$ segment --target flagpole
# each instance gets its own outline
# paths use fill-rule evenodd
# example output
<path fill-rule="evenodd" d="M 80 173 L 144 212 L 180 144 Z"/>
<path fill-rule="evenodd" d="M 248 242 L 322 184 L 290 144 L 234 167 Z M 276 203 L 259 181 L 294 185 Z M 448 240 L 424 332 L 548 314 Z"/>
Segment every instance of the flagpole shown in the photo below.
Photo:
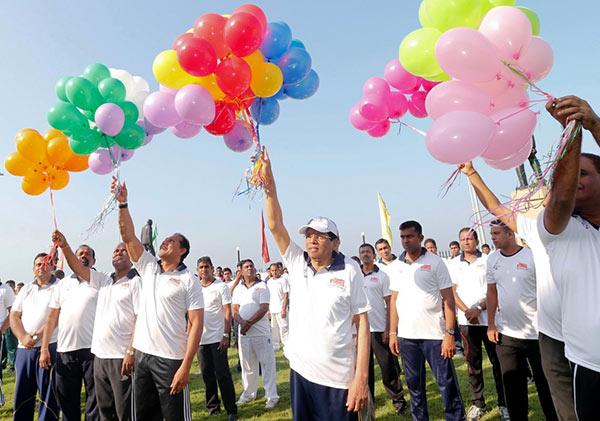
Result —
<path fill-rule="evenodd" d="M 480 240 L 480 244 L 484 244 L 487 243 L 484 229 L 482 223 L 481 210 L 480 212 L 479 202 L 473 187 L 470 183 L 468 183 L 469 189 L 470 199 L 471 197 L 472 210 L 474 214 L 477 225 L 476 231 Z"/>

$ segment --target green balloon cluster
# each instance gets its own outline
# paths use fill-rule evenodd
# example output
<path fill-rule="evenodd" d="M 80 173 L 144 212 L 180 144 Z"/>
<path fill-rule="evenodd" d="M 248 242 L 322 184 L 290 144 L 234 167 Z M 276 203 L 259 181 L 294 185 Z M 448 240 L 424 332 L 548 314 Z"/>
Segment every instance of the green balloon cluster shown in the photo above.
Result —
<path fill-rule="evenodd" d="M 73 152 L 82 155 L 87 155 L 102 147 L 108 148 L 116 144 L 126 149 L 136 149 L 144 143 L 145 137 L 144 129 L 136 123 L 139 116 L 138 108 L 133 102 L 125 101 L 126 93 L 126 87 L 120 80 L 111 77 L 110 71 L 104 64 L 94 63 L 86 67 L 82 75 L 73 77 L 63 77 L 57 83 L 55 89 L 59 102 L 49 109 L 47 116 L 49 124 L 69 136 L 69 145 Z M 106 103 L 114 103 L 122 109 L 125 116 L 125 122 L 121 131 L 115 136 L 108 136 L 95 126 L 95 113 L 98 107 Z"/>

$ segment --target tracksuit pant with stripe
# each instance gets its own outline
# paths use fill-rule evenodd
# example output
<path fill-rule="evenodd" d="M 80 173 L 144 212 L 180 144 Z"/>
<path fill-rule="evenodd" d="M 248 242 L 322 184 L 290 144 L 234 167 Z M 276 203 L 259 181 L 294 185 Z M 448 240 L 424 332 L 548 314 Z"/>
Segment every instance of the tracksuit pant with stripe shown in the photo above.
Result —
<path fill-rule="evenodd" d="M 73 351 L 57 353 L 56 374 L 56 389 L 57 399 L 62 412 L 62 421 L 80 421 L 81 417 L 81 393 L 82 381 L 85 385 L 85 417 L 86 421 L 98 421 L 100 420 L 94 387 L 94 376 L 93 372 L 94 358 L 90 348 L 86 348 Z"/>
<path fill-rule="evenodd" d="M 97 403 L 101 419 L 111 421 L 126 421 L 135 420 L 134 406 L 132 404 L 132 381 L 130 376 L 121 376 L 123 359 L 107 359 L 95 357 L 94 362 L 94 380 Z"/>
<path fill-rule="evenodd" d="M 592 370 L 577 364 L 571 362 L 571 366 L 573 375 L 573 382 L 575 410 L 578 420 L 597 420 L 600 413 L 600 372 Z"/>

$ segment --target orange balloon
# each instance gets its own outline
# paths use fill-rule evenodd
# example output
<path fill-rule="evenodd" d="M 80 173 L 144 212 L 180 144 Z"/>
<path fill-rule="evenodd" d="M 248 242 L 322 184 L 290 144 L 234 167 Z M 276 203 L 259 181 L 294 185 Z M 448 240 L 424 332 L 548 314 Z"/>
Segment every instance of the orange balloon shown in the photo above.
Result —
<path fill-rule="evenodd" d="M 66 135 L 59 130 L 52 128 L 50 129 L 49 129 L 42 135 L 46 141 L 49 141 L 54 138 L 59 137 L 66 137 Z"/>
<path fill-rule="evenodd" d="M 194 77 L 194 83 L 204 87 L 210 92 L 212 96 L 215 101 L 219 101 L 224 99 L 226 95 L 225 94 L 218 85 L 216 81 L 216 76 L 214 73 L 207 76 L 201 77 Z"/>
<path fill-rule="evenodd" d="M 69 171 L 74 172 L 80 172 L 85 170 L 89 168 L 88 159 L 89 155 L 83 155 L 73 154 L 73 156 L 65 163 L 64 168 Z"/>
<path fill-rule="evenodd" d="M 50 188 L 54 190 L 59 190 L 67 186 L 69 182 L 70 178 L 68 172 L 63 170 L 54 170 L 49 173 L 49 180 Z"/>
<path fill-rule="evenodd" d="M 37 163 L 42 163 L 47 162 L 46 151 L 46 147 L 47 141 L 36 131 L 32 129 L 26 129 L 18 132 L 15 139 L 17 148 L 21 155 L 26 158 Z"/>
<path fill-rule="evenodd" d="M 25 158 L 18 152 L 13 152 L 8 155 L 5 160 L 5 166 L 8 172 L 13 175 L 18 176 L 24 176 L 28 174 L 33 168 L 35 164 L 31 161 Z"/>
<path fill-rule="evenodd" d="M 24 177 L 22 181 L 22 189 L 25 193 L 33 196 L 42 194 L 49 186 L 48 182 L 48 178 L 43 174 L 38 171 L 32 171 Z"/>
<path fill-rule="evenodd" d="M 275 95 L 281 88 L 283 81 L 283 74 L 279 67 L 273 63 L 265 63 L 261 72 L 255 73 L 253 71 L 250 87 L 256 96 L 266 98 Z"/>
<path fill-rule="evenodd" d="M 247 56 L 241 58 L 250 66 L 252 73 L 252 79 L 256 73 L 260 73 L 262 71 L 265 64 L 264 56 L 260 50 L 257 50 L 251 54 Z"/>
<path fill-rule="evenodd" d="M 74 154 L 70 149 L 68 139 L 65 137 L 54 137 L 48 141 L 47 148 L 47 154 L 49 163 L 53 166 L 58 167 L 64 167 L 65 165 Z M 63 134 L 59 132 L 61 135 Z"/>

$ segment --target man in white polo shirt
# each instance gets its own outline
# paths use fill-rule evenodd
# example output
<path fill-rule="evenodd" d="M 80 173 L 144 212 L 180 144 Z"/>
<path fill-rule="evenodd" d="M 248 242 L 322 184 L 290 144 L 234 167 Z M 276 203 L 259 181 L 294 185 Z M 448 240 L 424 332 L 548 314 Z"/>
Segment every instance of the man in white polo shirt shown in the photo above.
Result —
<path fill-rule="evenodd" d="M 130 258 L 140 275 L 141 291 L 139 312 L 134 333 L 135 367 L 134 391 L 136 416 L 140 420 L 165 420 L 172 421 L 191 420 L 191 409 L 188 386 L 190 369 L 201 338 L 203 322 L 203 300 L 201 287 L 183 262 L 190 250 L 190 244 L 186 237 L 178 233 L 166 238 L 161 244 L 156 257 L 145 251 L 142 244 L 136 236 L 132 219 L 128 210 L 127 197 L 127 189 L 124 183 L 120 186 L 114 177 L 111 192 L 116 193 L 119 204 L 119 228 Z"/>
<path fill-rule="evenodd" d="M 361 268 L 367 295 L 371 309 L 368 313 L 368 317 L 371 335 L 371 352 L 369 362 L 369 385 L 371 396 L 375 397 L 375 389 L 374 354 L 380 367 L 384 388 L 392 400 L 393 405 L 398 415 L 402 415 L 407 409 L 407 405 L 400 376 L 401 372 L 397 357 L 393 355 L 388 345 L 389 341 L 390 313 L 390 303 L 392 292 L 390 288 L 390 277 L 375 264 L 375 250 L 371 244 L 365 243 L 359 247 L 359 254 L 362 264 Z"/>
<path fill-rule="evenodd" d="M 540 402 L 546 419 L 550 421 L 558 420 L 544 373 L 542 368 L 536 327 L 536 272 L 532 251 L 517 244 L 514 232 L 499 220 L 491 222 L 491 238 L 497 250 L 489 256 L 487 263 L 487 300 L 489 307 L 489 321 L 488 334 L 490 341 L 494 342 L 501 367 L 507 406 L 511 421 L 528 420 L 528 401 L 527 380 L 528 362 L 532 369 Z"/>
<path fill-rule="evenodd" d="M 0 281 L 0 350 L 2 348 L 4 341 L 6 331 L 9 327 L 9 315 L 10 311 L 15 299 L 15 295 L 12 288 L 6 284 L 2 284 Z M 0 366 L 0 407 L 4 405 L 5 401 L 4 395 L 2 389 L 2 369 Z"/>
<path fill-rule="evenodd" d="M 52 239 L 61 249 L 69 266 L 79 278 L 89 282 L 90 286 L 98 290 L 98 298 L 91 350 L 94 355 L 94 382 L 99 412 L 102 419 L 121 421 L 135 419 L 131 403 L 131 378 L 134 368 L 134 351 L 132 346 L 134 329 L 139 305 L 139 277 L 130 260 L 124 243 L 117 244 L 112 256 L 112 265 L 116 271 L 109 273 L 91 270 L 80 262 L 70 248 L 64 236 L 59 231 L 55 231 Z M 40 365 L 47 365 L 48 361 L 40 359 Z"/>
<path fill-rule="evenodd" d="M 487 332 L 487 322 L 488 318 L 486 296 L 487 292 L 486 273 L 487 255 L 482 253 L 478 248 L 479 242 L 476 231 L 466 227 L 459 230 L 459 240 L 462 252 L 449 266 L 449 270 L 453 283 L 453 289 L 457 312 L 459 328 L 466 343 L 466 359 L 468 364 L 469 384 L 472 404 L 467 413 L 467 420 L 472 421 L 477 421 L 486 413 L 486 404 L 484 396 L 484 380 L 482 364 L 484 345 L 492 368 L 496 389 L 500 416 L 504 420 L 508 419 L 499 361 L 495 349 L 495 344 L 488 339 Z"/>
<path fill-rule="evenodd" d="M 339 234 L 335 223 L 328 218 L 320 217 L 313 218 L 298 231 L 305 237 L 306 252 L 291 240 L 283 221 L 282 211 L 278 201 L 275 183 L 267 151 L 264 147 L 260 155 L 265 183 L 266 210 L 269 228 L 282 255 L 289 273 L 290 293 L 289 336 L 284 351 L 290 363 L 290 388 L 293 418 L 297 420 L 331 419 L 337 421 L 358 420 L 358 412 L 366 406 L 368 398 L 368 364 L 370 348 L 370 335 L 367 313 L 370 309 L 364 288 L 364 283 L 358 265 L 334 250 Z M 353 315 L 357 323 L 357 342 L 353 341 L 352 332 Z"/>
<path fill-rule="evenodd" d="M 425 360 L 429 363 L 442 394 L 442 400 L 446 421 L 465 421 L 465 412 L 452 360 L 455 350 L 454 340 L 455 306 L 451 279 L 445 264 L 441 258 L 429 252 L 421 246 L 423 238 L 421 225 L 415 221 L 406 221 L 400 225 L 400 235 L 404 251 L 391 268 L 394 273 L 391 285 L 392 290 L 389 345 L 394 355 L 401 355 L 406 379 L 411 398 L 411 414 L 415 421 L 429 420 L 425 379 Z"/>
<path fill-rule="evenodd" d="M 265 408 L 273 408 L 279 401 L 276 383 L 276 365 L 274 352 L 271 340 L 271 335 L 269 321 L 267 315 L 270 299 L 269 291 L 264 282 L 257 278 L 254 264 L 250 259 L 242 260 L 242 280 L 235 289 L 232 298 L 232 305 L 233 317 L 238 323 L 238 346 L 242 375 L 242 384 L 244 389 L 237 403 L 246 403 L 255 399 L 258 386 L 259 363 L 262 371 L 263 385 L 265 392 L 266 403 Z"/>
<path fill-rule="evenodd" d="M 375 246 L 377 252 L 379 256 L 377 262 L 381 270 L 386 271 L 386 267 L 395 260 L 398 259 L 396 255 L 392 253 L 391 247 L 388 241 L 384 238 L 380 238 L 380 239 L 376 241 Z"/>
<path fill-rule="evenodd" d="M 16 353 L 15 368 L 14 414 L 12 418 L 16 421 L 31 421 L 34 417 L 36 397 L 39 390 L 38 421 L 59 421 L 59 408 L 53 388 L 55 381 L 55 370 L 43 370 L 39 365 L 40 348 L 44 327 L 48 312 L 48 305 L 55 287 L 59 281 L 52 273 L 55 268 L 47 262 L 47 253 L 39 253 L 35 258 L 33 264 L 34 281 L 24 285 L 17 296 L 10 313 L 10 323 L 11 329 L 19 341 Z M 48 347 L 52 363 L 56 363 L 56 344 L 57 332 L 54 331 Z"/>
<path fill-rule="evenodd" d="M 229 346 L 229 333 L 232 319 L 231 306 L 231 295 L 227 283 L 213 277 L 213 265 L 209 256 L 203 256 L 197 260 L 197 271 L 202 287 L 204 303 L 204 326 L 199 348 L 197 354 L 200 368 L 205 385 L 206 406 L 210 416 L 221 412 L 218 388 L 220 388 L 224 407 L 228 414 L 228 421 L 237 421 L 237 409 L 234 385 L 230 371 L 228 361 L 227 350 Z"/>
<path fill-rule="evenodd" d="M 75 273 L 68 277 L 63 279 L 56 287 L 49 305 L 49 310 L 44 333 L 44 343 L 49 343 L 54 331 L 58 325 L 56 376 L 56 394 L 62 413 L 62 419 L 66 421 L 81 420 L 81 393 L 82 381 L 85 386 L 85 412 L 86 420 L 95 421 L 100 419 L 94 385 L 94 356 L 91 351 L 92 343 L 92 336 L 98 296 L 98 290 L 92 287 L 84 279 L 80 278 Z M 92 268 L 96 260 L 94 250 L 86 245 L 81 245 L 75 252 L 76 258 L 80 261 L 81 265 Z M 39 362 L 48 361 L 50 356 L 43 346 Z"/>
<path fill-rule="evenodd" d="M 269 266 L 269 271 L 270 277 L 267 283 L 270 295 L 269 312 L 271 315 L 271 325 L 273 344 L 274 350 L 279 350 L 281 342 L 285 345 L 288 337 L 288 320 L 287 316 L 289 295 L 289 283 L 286 277 L 283 276 L 283 269 L 281 263 L 274 263 Z"/>
<path fill-rule="evenodd" d="M 600 156 L 582 152 L 582 135 L 580 131 L 569 143 L 563 156 L 558 162 L 554 172 L 550 199 L 545 209 L 538 217 L 538 229 L 540 237 L 548 253 L 553 277 L 561 299 L 561 315 L 566 357 L 570 362 L 573 375 L 575 410 L 579 420 L 597 419 L 600 412 L 600 337 L 600 288 L 598 282 L 600 278 L 600 162 Z M 568 96 L 548 102 L 546 108 L 563 126 L 569 121 L 579 120 L 585 129 L 591 132 L 596 142 L 600 146 L 600 119 L 585 100 L 572 96 Z"/>

